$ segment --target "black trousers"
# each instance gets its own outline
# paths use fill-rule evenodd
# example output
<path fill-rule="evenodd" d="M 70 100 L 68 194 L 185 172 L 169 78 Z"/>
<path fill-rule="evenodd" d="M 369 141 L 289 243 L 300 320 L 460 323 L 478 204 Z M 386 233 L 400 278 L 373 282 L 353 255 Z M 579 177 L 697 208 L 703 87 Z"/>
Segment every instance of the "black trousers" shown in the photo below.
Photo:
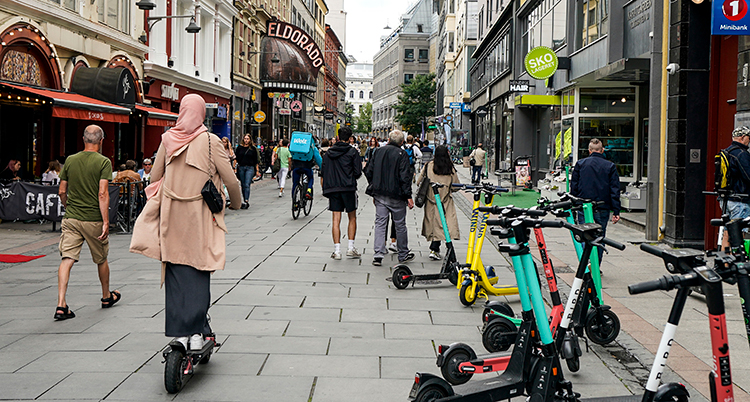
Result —
<path fill-rule="evenodd" d="M 210 304 L 210 271 L 202 271 L 186 265 L 167 263 L 165 275 L 165 335 L 169 337 L 179 337 L 190 336 L 194 334 L 210 334 L 212 331 L 209 325 L 207 314 Z"/>

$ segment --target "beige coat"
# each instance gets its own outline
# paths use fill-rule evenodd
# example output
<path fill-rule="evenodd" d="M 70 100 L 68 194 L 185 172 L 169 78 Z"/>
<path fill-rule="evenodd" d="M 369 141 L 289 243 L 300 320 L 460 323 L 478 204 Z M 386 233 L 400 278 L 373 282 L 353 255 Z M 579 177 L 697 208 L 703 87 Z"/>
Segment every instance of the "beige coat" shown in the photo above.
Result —
<path fill-rule="evenodd" d="M 429 162 L 423 169 L 419 178 L 420 182 L 426 174 L 428 179 L 432 182 L 436 182 L 444 185 L 439 191 L 446 217 L 449 232 L 453 240 L 460 240 L 460 234 L 454 201 L 451 193 L 458 190 L 450 185 L 461 183 L 454 168 L 452 175 L 436 175 L 432 170 L 433 162 Z M 424 214 L 422 226 L 422 235 L 429 241 L 444 241 L 445 238 L 441 221 L 435 198 L 431 187 L 424 207 Z"/>
<path fill-rule="evenodd" d="M 159 190 L 147 203 L 137 220 L 133 230 L 130 251 L 164 262 L 187 265 L 200 270 L 211 271 L 224 269 L 226 245 L 225 240 L 226 226 L 224 220 L 224 210 L 216 214 L 212 214 L 202 198 L 200 191 L 209 177 L 209 169 L 214 172 L 213 181 L 220 193 L 224 183 L 230 195 L 232 209 L 239 209 L 243 198 L 239 181 L 234 174 L 229 158 L 219 138 L 215 134 L 210 134 L 212 166 L 209 161 L 208 139 L 206 134 L 201 134 L 190 143 L 176 151 L 170 161 L 166 161 L 165 149 L 162 143 L 159 147 L 151 174 L 152 183 L 164 178 Z M 162 284 L 165 272 L 162 268 Z"/>
<path fill-rule="evenodd" d="M 470 160 L 471 158 L 475 159 L 475 166 L 479 167 L 480 166 L 484 166 L 485 161 L 486 151 L 481 148 L 475 148 L 470 155 Z"/>

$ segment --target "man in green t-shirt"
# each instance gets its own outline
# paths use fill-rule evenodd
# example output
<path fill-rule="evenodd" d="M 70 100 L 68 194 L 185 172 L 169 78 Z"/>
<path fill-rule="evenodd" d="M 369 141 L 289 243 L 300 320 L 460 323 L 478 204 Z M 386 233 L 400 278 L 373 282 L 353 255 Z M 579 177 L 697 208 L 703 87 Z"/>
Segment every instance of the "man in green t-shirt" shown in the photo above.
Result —
<path fill-rule="evenodd" d="M 59 248 L 62 259 L 58 273 L 58 302 L 54 318 L 59 321 L 75 317 L 74 313 L 69 309 L 66 300 L 66 295 L 70 273 L 74 263 L 78 261 L 84 240 L 90 248 L 93 261 L 98 267 L 99 278 L 102 288 L 101 308 L 109 308 L 121 299 L 121 294 L 117 291 L 109 291 L 109 266 L 107 261 L 109 246 L 109 180 L 112 176 L 111 161 L 100 153 L 105 132 L 99 126 L 90 125 L 83 131 L 84 150 L 67 158 L 63 169 L 60 174 L 59 197 L 66 210 L 61 226 L 61 236 Z"/>

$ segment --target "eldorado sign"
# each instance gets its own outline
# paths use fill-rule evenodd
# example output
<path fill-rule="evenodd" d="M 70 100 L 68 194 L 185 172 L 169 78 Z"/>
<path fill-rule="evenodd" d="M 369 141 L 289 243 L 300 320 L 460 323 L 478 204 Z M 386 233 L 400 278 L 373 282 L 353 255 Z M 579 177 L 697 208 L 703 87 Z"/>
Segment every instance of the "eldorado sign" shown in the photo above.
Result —
<path fill-rule="evenodd" d="M 558 68 L 558 58 L 552 49 L 544 46 L 539 46 L 528 52 L 525 58 L 524 63 L 527 73 L 532 77 L 536 79 L 546 79 L 552 76 Z"/>
<path fill-rule="evenodd" d="M 324 63 L 323 54 L 312 38 L 300 28 L 294 25 L 278 21 L 269 21 L 267 27 L 267 36 L 284 39 L 294 44 L 306 54 L 311 65 L 316 73 Z"/>

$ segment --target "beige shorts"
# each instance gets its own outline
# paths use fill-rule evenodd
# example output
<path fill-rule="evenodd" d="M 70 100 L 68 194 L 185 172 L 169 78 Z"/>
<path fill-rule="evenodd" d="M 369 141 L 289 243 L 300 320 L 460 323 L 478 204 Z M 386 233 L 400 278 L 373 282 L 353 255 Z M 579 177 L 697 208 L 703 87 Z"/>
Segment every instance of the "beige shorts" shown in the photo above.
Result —
<path fill-rule="evenodd" d="M 59 245 L 59 249 L 62 259 L 70 258 L 77 262 L 78 261 L 84 240 L 86 241 L 90 249 L 93 262 L 98 265 L 107 261 L 109 246 L 109 237 L 103 241 L 98 239 L 102 232 L 103 221 L 81 221 L 74 219 L 66 218 L 62 220 L 61 229 L 61 236 Z"/>

